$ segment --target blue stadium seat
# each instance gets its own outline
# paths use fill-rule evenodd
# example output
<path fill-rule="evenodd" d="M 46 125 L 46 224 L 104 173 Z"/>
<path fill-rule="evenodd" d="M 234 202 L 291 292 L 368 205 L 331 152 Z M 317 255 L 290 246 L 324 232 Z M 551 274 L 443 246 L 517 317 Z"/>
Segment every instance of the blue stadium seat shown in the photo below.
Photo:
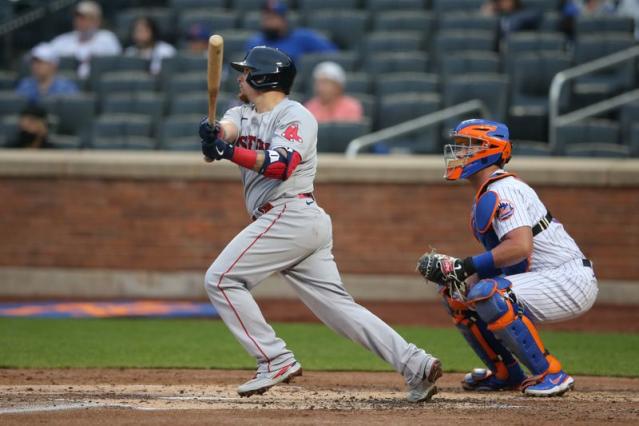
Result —
<path fill-rule="evenodd" d="M 633 35 L 635 26 L 634 21 L 631 17 L 623 16 L 608 15 L 604 16 L 581 16 L 576 19 L 576 31 L 577 37 L 588 36 L 604 33 L 610 33 L 629 36 Z"/>
<path fill-rule="evenodd" d="M 554 152 L 560 154 L 566 153 L 569 146 L 583 144 L 611 144 L 616 145 L 619 141 L 620 131 L 618 123 L 609 120 L 599 119 L 590 119 L 567 125 L 557 127 L 557 145 Z"/>
<path fill-rule="evenodd" d="M 513 155 L 518 158 L 521 156 L 532 156 L 539 157 L 550 156 L 552 155 L 552 151 L 547 143 L 535 141 L 519 140 L 513 140 L 511 137 Z M 513 125 L 508 127 L 512 129 Z"/>
<path fill-rule="evenodd" d="M 565 156 L 582 157 L 595 157 L 600 158 L 604 157 L 609 158 L 626 158 L 630 156 L 630 148 L 627 146 L 608 143 L 581 143 L 577 144 L 566 146 L 565 151 Z"/>
<path fill-rule="evenodd" d="M 371 127 L 370 120 L 366 119 L 359 123 L 337 122 L 332 122 L 320 123 L 318 129 L 318 139 L 317 146 L 318 152 L 340 153 L 344 153 L 349 143 L 354 139 L 370 132 Z"/>
<path fill-rule="evenodd" d="M 456 54 L 464 52 L 490 52 L 495 50 L 496 42 L 495 40 L 496 34 L 490 31 L 464 30 L 449 30 L 445 31 L 441 31 L 435 36 L 434 41 L 431 46 L 431 52 L 434 53 L 436 59 L 440 64 L 444 58 L 452 54 Z"/>
<path fill-rule="evenodd" d="M 402 73 L 390 73 L 377 75 L 375 81 L 375 93 L 377 97 L 381 97 L 403 93 L 417 93 L 421 94 L 432 93 L 438 93 L 439 89 L 439 80 L 438 75 L 426 73 L 416 73 L 404 72 Z"/>
<path fill-rule="evenodd" d="M 173 115 L 166 117 L 160 129 L 160 138 L 159 147 L 160 149 L 180 151 L 200 151 L 200 143 L 197 131 L 202 115 Z"/>
<path fill-rule="evenodd" d="M 331 39 L 343 49 L 351 49 L 356 48 L 361 38 L 365 37 L 368 26 L 369 16 L 367 12 L 356 10 L 321 10 L 310 15 L 307 19 L 307 25 L 312 28 L 329 34 Z"/>
<path fill-rule="evenodd" d="M 366 9 L 375 12 L 381 12 L 401 10 L 418 10 L 423 9 L 427 6 L 429 2 L 422 0 L 365 0 L 364 4 Z"/>
<path fill-rule="evenodd" d="M 365 56 L 362 68 L 373 74 L 389 73 L 396 72 L 426 72 L 430 70 L 431 66 L 429 59 L 426 53 L 422 51 L 414 51 L 410 52 L 395 52 L 379 53 Z"/>
<path fill-rule="evenodd" d="M 103 114 L 93 122 L 92 138 L 90 146 L 97 149 L 139 149 L 143 148 L 150 149 L 154 148 L 155 144 L 150 137 L 152 132 L 152 121 L 150 117 L 145 115 L 125 114 Z"/>

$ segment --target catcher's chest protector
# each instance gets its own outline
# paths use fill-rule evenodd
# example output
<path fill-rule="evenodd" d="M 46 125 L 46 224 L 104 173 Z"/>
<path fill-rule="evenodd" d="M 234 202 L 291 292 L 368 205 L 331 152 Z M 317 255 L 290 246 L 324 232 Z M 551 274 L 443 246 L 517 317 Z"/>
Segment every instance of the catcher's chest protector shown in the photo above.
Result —
<path fill-rule="evenodd" d="M 481 242 L 486 250 L 491 250 L 497 246 L 500 242 L 493 228 L 493 223 L 496 214 L 500 206 L 500 200 L 499 196 L 495 191 L 487 190 L 488 186 L 493 182 L 514 175 L 510 173 L 503 173 L 490 178 L 482 187 L 479 191 L 471 213 L 471 228 L 476 239 Z M 502 272 L 506 275 L 512 275 L 528 271 L 528 260 L 523 260 L 522 262 L 508 267 L 502 268 Z"/>

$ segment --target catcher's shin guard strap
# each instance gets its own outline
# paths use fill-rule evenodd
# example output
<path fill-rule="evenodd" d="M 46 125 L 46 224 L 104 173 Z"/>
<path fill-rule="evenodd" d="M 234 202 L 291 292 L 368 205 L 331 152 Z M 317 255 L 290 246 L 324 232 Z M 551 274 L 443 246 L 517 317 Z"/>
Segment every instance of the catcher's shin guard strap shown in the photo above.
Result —
<path fill-rule="evenodd" d="M 548 355 L 534 325 L 522 312 L 516 313 L 512 302 L 502 292 L 495 292 L 491 297 L 476 303 L 476 311 L 480 318 L 488 323 L 488 327 L 511 352 L 530 370 L 533 375 L 541 375 L 556 368 L 555 359 Z"/>

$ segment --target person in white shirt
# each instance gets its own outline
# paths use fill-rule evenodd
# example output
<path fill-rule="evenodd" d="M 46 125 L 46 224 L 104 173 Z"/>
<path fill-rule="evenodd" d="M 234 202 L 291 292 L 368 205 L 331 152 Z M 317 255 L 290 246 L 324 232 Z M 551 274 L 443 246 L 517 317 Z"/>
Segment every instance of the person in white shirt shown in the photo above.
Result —
<path fill-rule="evenodd" d="M 125 55 L 130 56 L 139 57 L 150 61 L 150 69 L 151 74 L 156 75 L 161 71 L 162 60 L 166 58 L 173 57 L 176 53 L 176 49 L 171 45 L 159 39 L 160 35 L 158 25 L 152 18 L 146 17 L 138 17 L 133 24 L 131 38 L 134 44 L 126 48 Z"/>
<path fill-rule="evenodd" d="M 59 35 L 51 41 L 51 46 L 58 57 L 75 57 L 79 63 L 77 72 L 79 77 L 83 79 L 88 78 L 90 71 L 90 57 L 99 56 L 119 55 L 122 49 L 116 36 L 111 31 L 100 29 L 102 17 L 101 7 L 94 1 L 82 1 L 75 7 L 73 24 L 74 30 L 70 32 Z"/>

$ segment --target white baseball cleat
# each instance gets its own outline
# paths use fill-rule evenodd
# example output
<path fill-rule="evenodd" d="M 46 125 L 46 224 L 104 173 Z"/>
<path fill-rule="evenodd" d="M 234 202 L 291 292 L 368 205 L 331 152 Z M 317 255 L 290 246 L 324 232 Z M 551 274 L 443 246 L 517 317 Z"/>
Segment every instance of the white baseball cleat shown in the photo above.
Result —
<path fill-rule="evenodd" d="M 407 398 L 409 402 L 415 403 L 428 401 L 438 392 L 435 382 L 443 375 L 441 362 L 437 358 L 432 358 L 429 367 L 427 365 L 427 374 L 425 373 L 423 380 L 414 386 L 410 386 Z"/>
<path fill-rule="evenodd" d="M 239 386 L 237 390 L 238 394 L 242 397 L 249 397 L 256 394 L 262 394 L 275 385 L 283 382 L 288 383 L 292 381 L 294 377 L 301 376 L 302 374 L 302 369 L 301 364 L 296 361 L 273 372 L 269 372 L 257 373 L 254 378 Z"/>

